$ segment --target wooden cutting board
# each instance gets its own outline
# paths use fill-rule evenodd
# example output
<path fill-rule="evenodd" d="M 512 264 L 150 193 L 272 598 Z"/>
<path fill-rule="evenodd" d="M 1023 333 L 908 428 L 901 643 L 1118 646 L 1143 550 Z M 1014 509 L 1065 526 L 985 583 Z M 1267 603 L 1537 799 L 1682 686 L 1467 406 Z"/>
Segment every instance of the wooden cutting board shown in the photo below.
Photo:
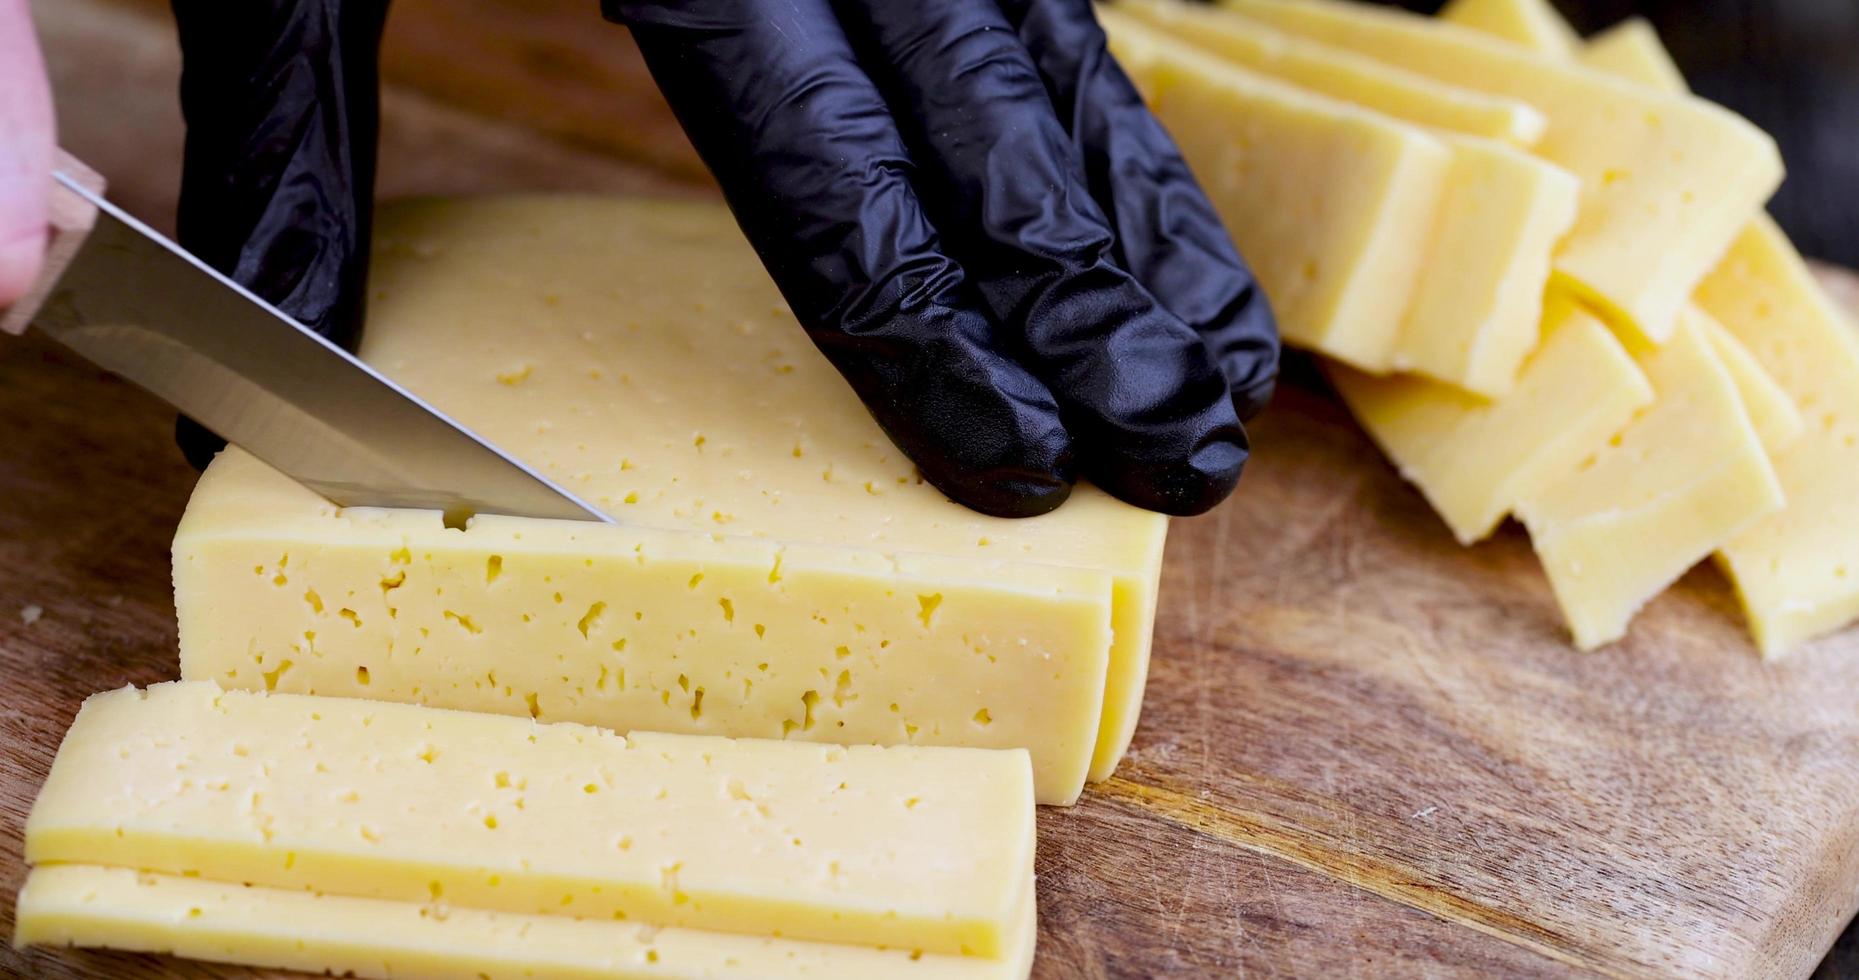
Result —
<path fill-rule="evenodd" d="M 1041 811 L 1039 977 L 1202 975 L 1552 975 L 1799 976 L 1811 972 L 1859 903 L 1859 628 L 1769 665 L 1754 656 L 1729 587 L 1707 567 L 1653 604 L 1624 643 L 1590 656 L 1573 652 L 1524 536 L 1513 528 L 1474 550 L 1460 549 L 1417 495 L 1402 483 L 1303 362 L 1293 361 L 1281 398 L 1255 429 L 1257 459 L 1233 502 L 1172 529 L 1146 714 L 1128 761 L 1073 809 Z M 174 677 L 175 642 L 167 544 L 193 478 L 169 442 L 170 411 L 37 337 L 0 344 L 0 416 L 9 420 L 0 469 L 0 931 L 10 932 L 24 817 L 65 727 L 87 693 Z M 39 4 L 63 111 L 65 141 L 114 179 L 114 197 L 157 220 L 171 214 L 179 150 L 170 28 L 143 12 L 88 0 Z M 554 187 L 701 194 L 705 190 L 641 167 L 397 87 L 387 95 L 384 193 Z M 233 977 L 248 971 L 141 956 L 4 948 L 0 974 L 40 977 Z M 430 15 L 428 0 L 405 0 L 396 18 Z"/>

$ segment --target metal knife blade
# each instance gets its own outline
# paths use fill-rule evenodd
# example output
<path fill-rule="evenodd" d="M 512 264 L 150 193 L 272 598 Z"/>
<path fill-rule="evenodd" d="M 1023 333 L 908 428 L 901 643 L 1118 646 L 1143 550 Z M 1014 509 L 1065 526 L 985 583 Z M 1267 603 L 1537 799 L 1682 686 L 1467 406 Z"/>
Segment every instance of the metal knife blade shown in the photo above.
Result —
<path fill-rule="evenodd" d="M 227 439 L 339 505 L 437 509 L 454 518 L 475 513 L 611 522 L 611 518 L 446 416 L 353 356 L 306 328 L 62 173 L 54 178 L 98 209 L 95 226 L 38 310 L 34 325 L 86 358 L 157 395 Z"/>

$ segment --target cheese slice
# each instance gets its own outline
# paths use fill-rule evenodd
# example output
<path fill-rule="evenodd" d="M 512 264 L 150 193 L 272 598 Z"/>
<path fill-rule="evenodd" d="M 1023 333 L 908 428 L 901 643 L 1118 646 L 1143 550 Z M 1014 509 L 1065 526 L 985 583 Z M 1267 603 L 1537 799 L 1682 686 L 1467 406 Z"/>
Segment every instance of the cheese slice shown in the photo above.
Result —
<path fill-rule="evenodd" d="M 786 980 L 887 977 L 909 980 L 1012 980 L 1029 976 L 1036 932 L 1031 893 L 1021 903 L 1011 955 L 996 959 L 928 954 L 916 951 L 756 937 L 617 921 L 485 911 L 434 903 L 395 902 L 244 885 L 82 864 L 35 867 L 19 893 L 16 944 L 99 947 L 266 968 L 391 980 L 450 980 L 457 977 L 538 980 L 696 980 Z"/>
<path fill-rule="evenodd" d="M 1440 131 L 1498 140 L 1526 150 L 1540 140 L 1548 124 L 1540 112 L 1522 101 L 1443 84 L 1427 77 L 1342 49 L 1321 44 L 1224 15 L 1210 7 L 1181 0 L 1118 0 L 1112 16 L 1125 15 L 1211 52 L 1226 61 L 1368 109 Z"/>
<path fill-rule="evenodd" d="M 1464 26 L 1514 43 L 1533 51 L 1557 58 L 1572 58 L 1581 46 L 1581 39 L 1547 0 L 1451 0 L 1437 15 L 1440 20 Z"/>
<path fill-rule="evenodd" d="M 618 517 L 620 526 L 482 516 L 453 531 L 433 512 L 338 509 L 241 452 L 226 450 L 201 479 L 174 540 L 182 676 L 232 687 L 377 698 L 635 729 L 847 743 L 944 744 L 1030 750 L 1043 803 L 1071 802 L 1087 777 L 1106 778 L 1127 747 L 1141 706 L 1166 521 L 1082 485 L 1058 512 L 1027 520 L 989 519 L 950 502 L 922 481 L 795 322 L 723 206 L 589 197 L 512 197 L 394 204 L 380 213 L 366 360 Z"/>
<path fill-rule="evenodd" d="M 1767 216 L 1754 223 L 1699 288 L 1697 302 L 1734 334 L 1803 412 L 1806 431 L 1774 460 L 1789 507 L 1761 521 L 1726 544 L 1718 557 L 1737 587 L 1759 647 L 1765 656 L 1776 657 L 1859 617 L 1859 381 L 1859 335 L 1814 278 L 1803 259 L 1779 228 Z"/>
<path fill-rule="evenodd" d="M 1655 401 L 1629 425 L 1572 469 L 1537 485 L 1517 502 L 1515 513 L 1528 529 L 1578 647 L 1587 651 L 1621 638 L 1640 608 L 1736 534 L 1784 505 L 1782 489 L 1729 373 L 1722 366 L 1709 337 L 1707 317 L 1691 308 L 1667 346 L 1640 351 L 1636 359 L 1654 389 Z"/>
<path fill-rule="evenodd" d="M 1222 0 L 1227 10 L 1301 36 L 1353 50 L 1452 84 L 1522 99 L 1544 112 L 1550 127 L 1535 152 L 1574 173 L 1582 182 L 1581 214 L 1555 259 L 1559 282 L 1607 313 L 1611 320 L 1657 343 L 1668 339 L 1691 290 L 1781 181 L 1783 167 L 1773 139 L 1725 109 L 1688 96 L 1657 93 L 1592 70 L 1546 58 L 1456 24 L 1340 0 Z"/>
<path fill-rule="evenodd" d="M 1443 142 L 1414 127 L 1227 63 L 1106 7 L 1096 12 L 1109 35 L 1111 49 L 1172 135 L 1271 299 L 1284 340 L 1374 372 L 1388 370 L 1406 312 L 1413 300 L 1453 161 Z"/>
<path fill-rule="evenodd" d="M 1451 161 L 1424 264 L 1385 366 L 1420 373 L 1491 397 L 1511 388 L 1523 359 L 1536 344 L 1554 247 L 1575 221 L 1580 182 L 1559 167 L 1493 140 L 1444 134 Z M 1427 114 L 1402 110 L 1413 105 L 1450 105 L 1435 90 L 1457 91 L 1353 55 L 1289 37 L 1209 8 L 1196 8 L 1174 0 L 1145 0 L 1116 8 L 1227 61 L 1283 77 L 1306 87 L 1416 122 L 1428 122 Z M 1175 129 L 1204 129 L 1218 134 L 1238 125 L 1242 116 L 1232 114 L 1179 123 Z M 1321 72 L 1314 66 L 1339 67 L 1353 73 Z M 1121 30 L 1113 14 L 1111 31 Z"/>
<path fill-rule="evenodd" d="M 1525 358 L 1537 345 L 1554 250 L 1575 221 L 1581 184 L 1570 173 L 1520 151 L 1486 140 L 1449 136 L 1454 161 L 1428 261 L 1395 347 L 1393 366 L 1495 398 L 1513 389 Z"/>
<path fill-rule="evenodd" d="M 1590 68 L 1623 78 L 1637 81 L 1659 91 L 1674 93 L 1689 92 L 1689 87 L 1681 72 L 1666 50 L 1652 25 L 1642 18 L 1634 16 L 1594 36 L 1576 55 L 1580 62 Z"/>
<path fill-rule="evenodd" d="M 1542 485 L 1575 467 L 1630 422 L 1636 411 L 1652 402 L 1653 392 L 1645 375 L 1607 327 L 1564 300 L 1546 312 L 1543 344 L 1527 361 L 1516 387 L 1503 398 L 1487 400 L 1450 386 L 1410 377 L 1377 377 L 1335 365 L 1330 378 L 1353 413 L 1406 479 L 1415 484 L 1464 545 L 1487 537 L 1519 502 L 1537 493 Z"/>
<path fill-rule="evenodd" d="M 1688 309 L 1687 316 L 1695 317 L 1702 326 L 1719 361 L 1730 377 L 1760 440 L 1771 456 L 1779 455 L 1806 432 L 1805 420 L 1790 396 L 1767 372 L 1740 339 L 1715 319 L 1694 306 Z"/>
<path fill-rule="evenodd" d="M 531 915 L 571 915 L 727 932 L 995 957 L 1011 955 L 1031 878 L 1034 839 L 1031 773 L 1026 753 L 919 747 L 845 747 L 644 733 L 624 737 L 589 727 L 359 700 L 222 691 L 210 684 L 180 682 L 99 694 L 88 700 L 69 730 L 26 824 L 26 858 L 31 863 L 87 863 L 362 898 L 424 902 Z"/>
<path fill-rule="evenodd" d="M 1765 657 L 1776 657 L 1859 618 L 1859 434 L 1859 339 L 1784 232 L 1765 214 L 1752 221 L 1698 288 L 1695 301 L 1725 327 L 1787 396 L 1804 420 L 1803 432 L 1774 454 L 1774 463 L 1788 506 L 1733 538 L 1718 553 L 1718 561 L 1736 585 L 1758 647 Z M 1623 26 L 1598 37 L 1583 58 L 1648 86 L 1682 91 L 1684 80 L 1650 27 Z M 1754 414 L 1760 399 L 1745 385 L 1744 398 Z"/>
<path fill-rule="evenodd" d="M 1520 43 L 1534 51 L 1558 58 L 1577 58 L 1586 66 L 1668 92 L 1682 93 L 1689 90 L 1683 76 L 1664 48 L 1651 24 L 1642 18 L 1630 18 L 1595 36 L 1577 49 L 1561 42 L 1561 36 L 1574 37 L 1572 29 L 1542 0 L 1460 0 L 1443 11 L 1441 16 Z M 1790 444 L 1804 431 L 1804 422 L 1789 396 L 1764 370 L 1740 341 L 1713 318 L 1699 313 L 1697 322 L 1703 326 L 1723 367 L 1730 373 L 1759 436 L 1772 455 Z M 1509 6 L 1531 20 L 1552 20 L 1554 25 L 1530 32 L 1506 32 L 1497 18 L 1471 16 L 1471 12 Z"/>

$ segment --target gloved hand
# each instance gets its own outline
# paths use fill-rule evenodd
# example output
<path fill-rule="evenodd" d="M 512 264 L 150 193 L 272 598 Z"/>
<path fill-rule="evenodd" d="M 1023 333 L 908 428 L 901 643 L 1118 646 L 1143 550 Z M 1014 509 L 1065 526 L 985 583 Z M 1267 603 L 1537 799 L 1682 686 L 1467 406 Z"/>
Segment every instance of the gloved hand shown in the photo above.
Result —
<path fill-rule="evenodd" d="M 1277 369 L 1277 337 L 1264 299 L 1170 141 L 1109 57 L 1086 0 L 993 0 L 829 6 L 828 0 L 684 0 L 663 4 L 608 2 L 607 14 L 632 25 L 654 73 L 795 313 L 925 477 L 956 500 L 989 513 L 1024 517 L 1057 507 L 1080 471 L 1123 499 L 1167 513 L 1200 513 L 1230 493 L 1248 452 L 1241 419 L 1264 405 Z M 188 128 L 180 244 L 327 336 L 352 346 L 364 309 L 377 112 L 376 56 L 386 0 L 249 0 L 233 9 L 200 0 L 173 0 L 186 64 L 181 97 Z M 179 437 L 198 466 L 223 444 L 184 419 Z"/>
<path fill-rule="evenodd" d="M 365 307 L 378 124 L 378 49 L 387 9 L 387 0 L 172 0 L 183 54 L 181 105 L 187 129 L 177 227 L 179 245 L 309 327 L 352 351 L 358 339 Z M 192 419 L 180 418 L 176 438 L 191 463 L 201 469 L 226 443 Z"/>
<path fill-rule="evenodd" d="M 1108 54 L 1087 0 L 602 0 L 605 15 L 631 28 L 651 70 L 758 253 L 804 326 L 926 478 L 954 499 L 989 514 L 1041 514 L 1063 502 L 1077 473 L 1138 506 L 1173 514 L 1205 512 L 1233 489 L 1249 450 L 1241 420 L 1264 406 L 1276 376 L 1279 343 L 1266 301 L 1171 141 Z"/>

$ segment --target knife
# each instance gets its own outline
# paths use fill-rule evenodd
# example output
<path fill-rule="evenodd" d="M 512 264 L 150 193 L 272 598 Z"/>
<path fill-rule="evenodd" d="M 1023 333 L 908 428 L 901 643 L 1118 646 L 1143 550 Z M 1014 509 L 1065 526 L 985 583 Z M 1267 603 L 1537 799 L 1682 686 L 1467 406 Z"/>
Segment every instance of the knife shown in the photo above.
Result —
<path fill-rule="evenodd" d="M 80 355 L 155 394 L 224 438 L 339 505 L 441 510 L 451 527 L 475 513 L 607 522 L 612 519 L 197 259 L 103 198 L 101 177 L 61 150 L 53 171 L 52 233 L 43 274 L 23 300 L 0 315 L 0 331 L 21 334 L 28 322 Z"/>

